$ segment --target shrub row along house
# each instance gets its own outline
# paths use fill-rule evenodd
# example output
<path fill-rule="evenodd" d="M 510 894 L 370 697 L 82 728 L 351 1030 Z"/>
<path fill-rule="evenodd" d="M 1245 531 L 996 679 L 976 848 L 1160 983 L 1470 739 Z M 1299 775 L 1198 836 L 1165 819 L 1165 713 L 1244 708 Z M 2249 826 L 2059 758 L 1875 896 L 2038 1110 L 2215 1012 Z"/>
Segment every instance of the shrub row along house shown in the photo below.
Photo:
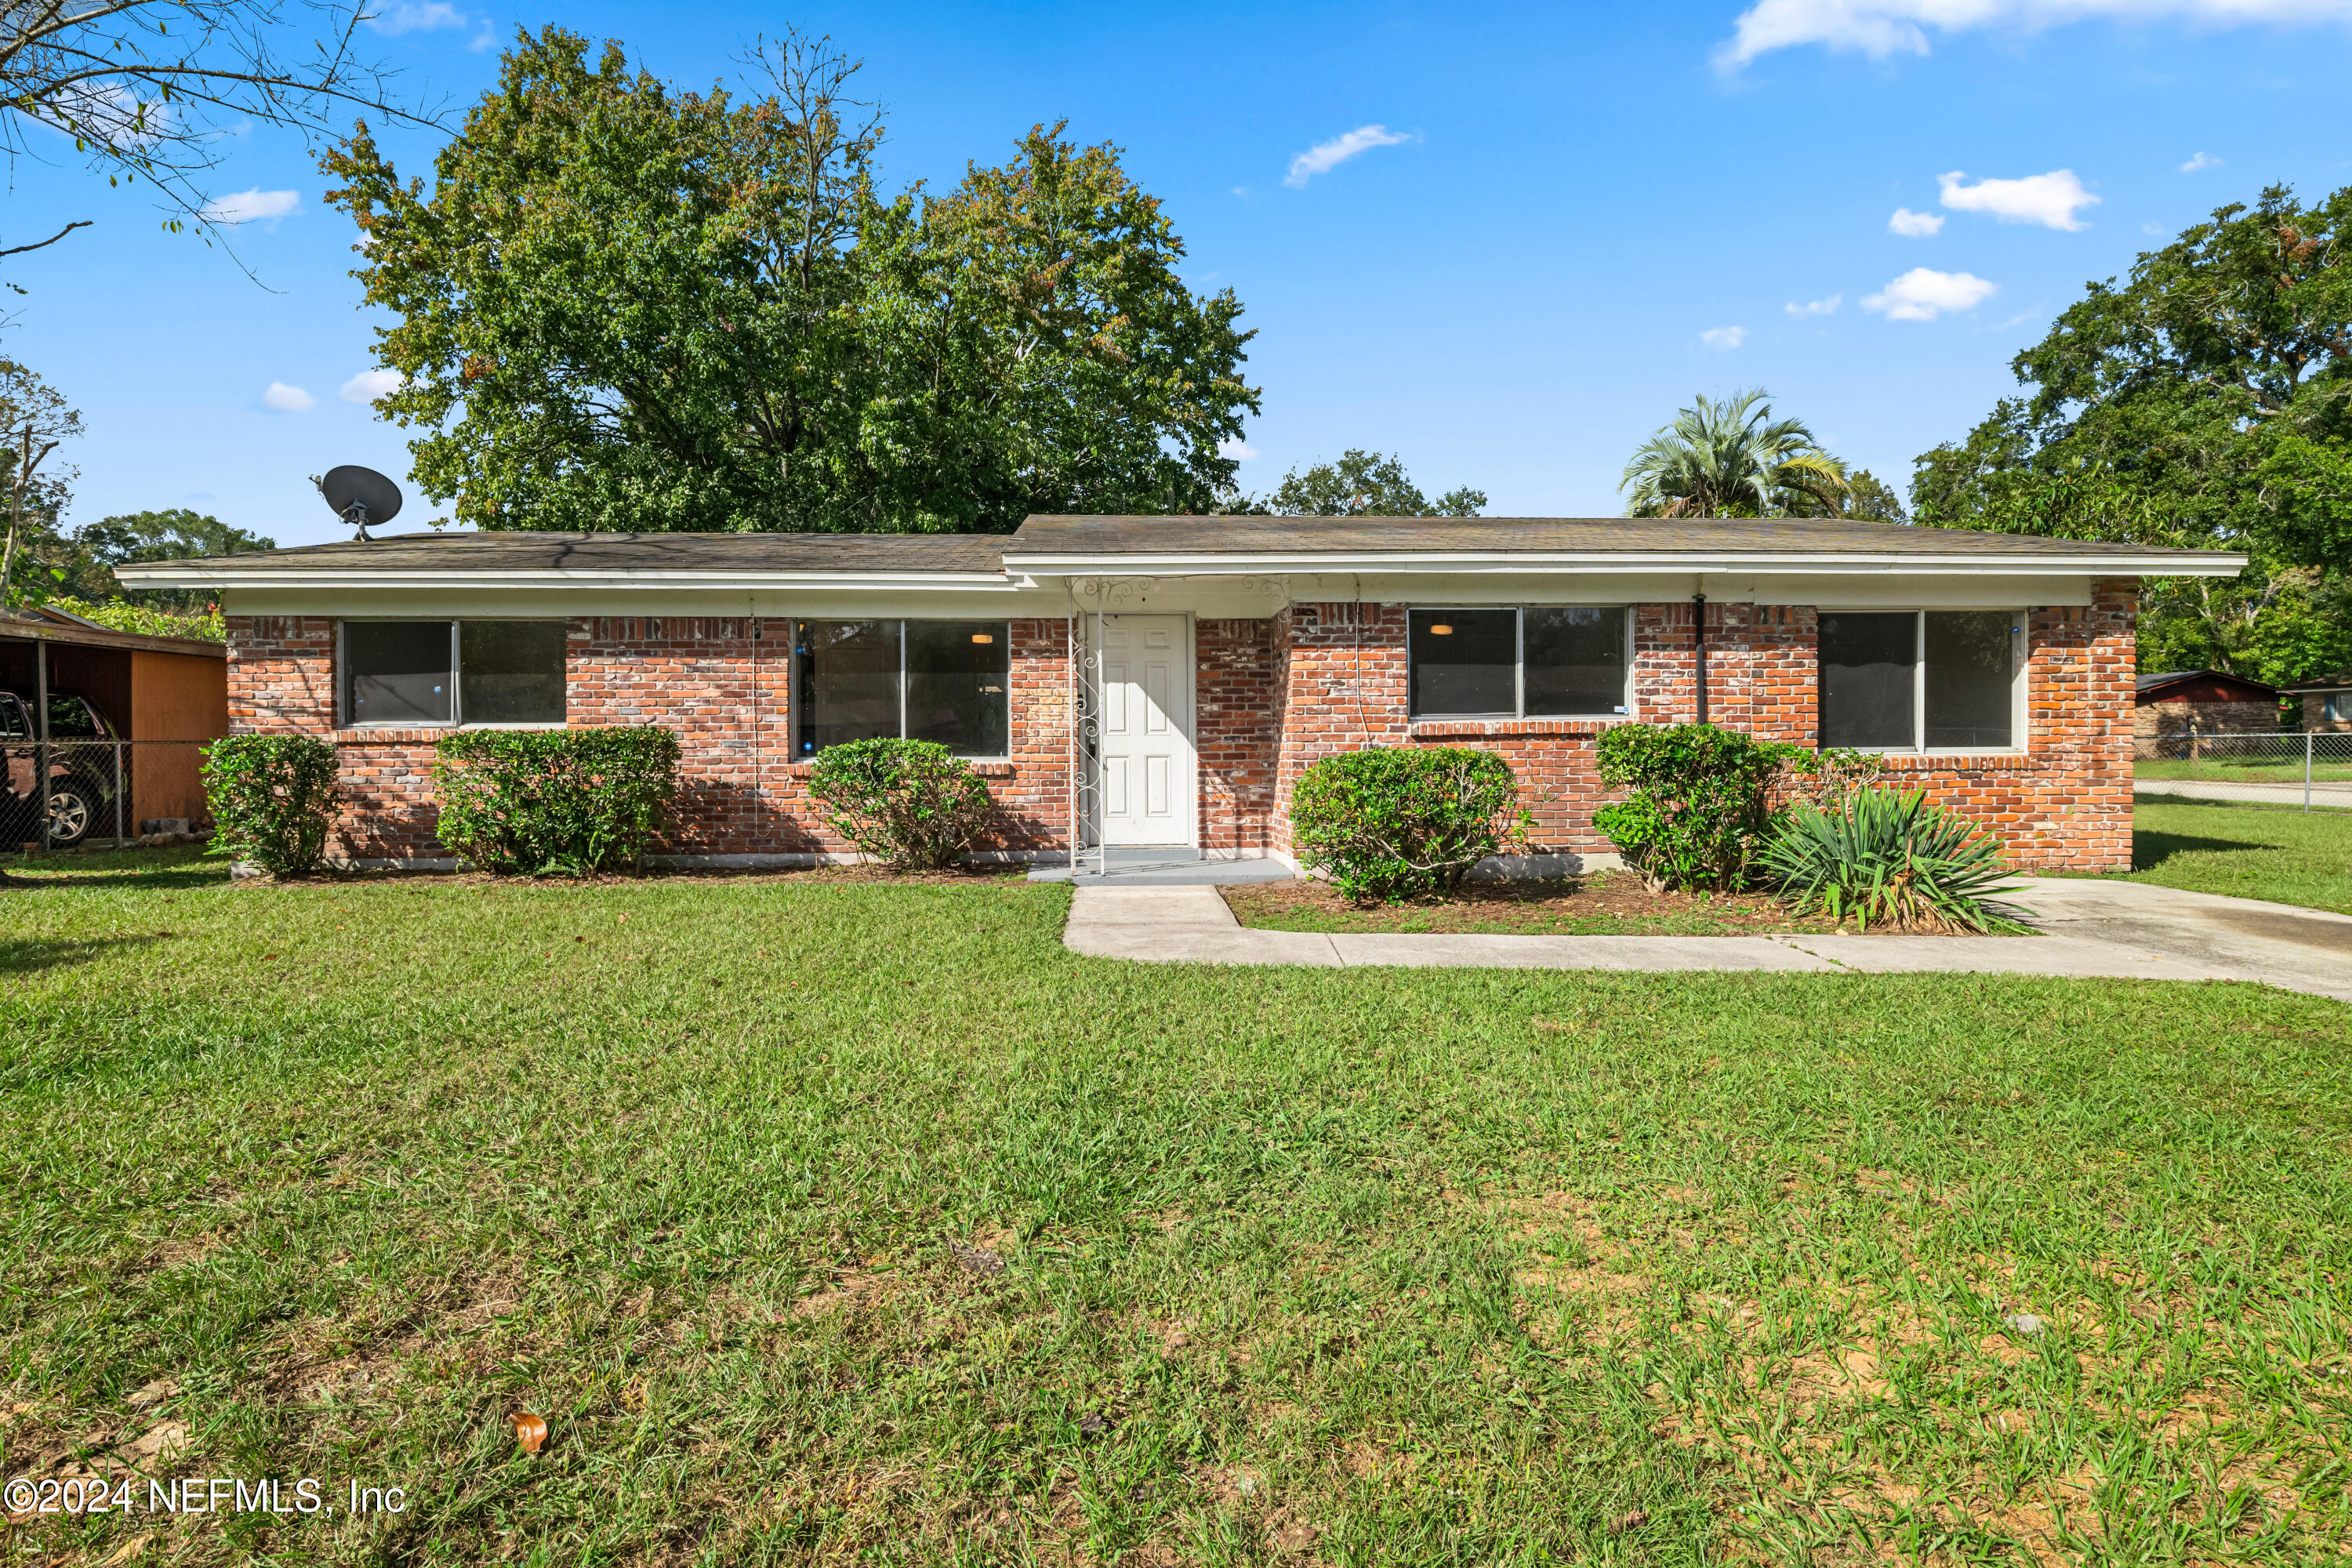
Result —
<path fill-rule="evenodd" d="M 1921 788 L 1998 830 L 2021 865 L 2105 868 L 2129 863 L 2136 593 L 2140 574 L 2232 576 L 2242 556 L 1843 521 L 1033 516 L 1012 536 L 756 534 L 423 534 L 119 569 L 126 584 L 219 590 L 228 619 L 232 722 L 239 731 L 315 733 L 339 744 L 345 805 L 335 850 L 359 863 L 439 862 L 429 778 L 434 742 L 454 726 L 664 724 L 684 742 L 679 808 L 660 848 L 682 864 L 803 864 L 842 853 L 806 794 L 811 759 L 832 743 L 888 734 L 940 741 L 974 760 L 1003 813 L 991 854 L 1055 861 L 1076 846 L 1183 847 L 1208 858 L 1288 857 L 1286 799 L 1302 769 L 1320 756 L 1369 746 L 1472 745 L 1507 756 L 1547 851 L 1599 855 L 1594 738 L 1612 723 L 1707 721 L 1769 739 L 1885 752 L 1891 784 Z"/>

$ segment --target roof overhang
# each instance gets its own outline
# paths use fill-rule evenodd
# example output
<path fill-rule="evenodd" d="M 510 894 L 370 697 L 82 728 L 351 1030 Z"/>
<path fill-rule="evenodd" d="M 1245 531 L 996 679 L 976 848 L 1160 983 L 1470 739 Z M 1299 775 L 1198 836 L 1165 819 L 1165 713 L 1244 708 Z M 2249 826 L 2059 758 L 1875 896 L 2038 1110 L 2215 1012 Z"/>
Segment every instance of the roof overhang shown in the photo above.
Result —
<path fill-rule="evenodd" d="M 2249 562 L 2242 552 L 2199 552 L 2190 559 L 2177 555 L 2049 552 L 2028 555 L 1888 552 L 1742 552 L 1708 553 L 1610 551 L 1606 552 L 1386 552 L 1342 554 L 1138 553 L 1097 554 L 1007 552 L 1007 568 L 1038 576 L 1140 576 L 1527 574 L 1623 574 L 1681 572 L 1712 574 L 1890 575 L 1924 573 L 2011 576 L 2236 576 Z"/>
<path fill-rule="evenodd" d="M 821 591 L 953 589 L 957 591 L 1014 590 L 1024 584 L 1004 573 L 774 572 L 635 569 L 595 570 L 467 570 L 462 568 L 379 570 L 338 566 L 267 570 L 239 569 L 237 556 L 216 561 L 119 566 L 115 574 L 127 584 L 142 587 L 252 590 L 305 589 L 421 590 L 471 588 L 512 590 L 659 588 L 688 591 L 751 592 L 790 589 Z"/>

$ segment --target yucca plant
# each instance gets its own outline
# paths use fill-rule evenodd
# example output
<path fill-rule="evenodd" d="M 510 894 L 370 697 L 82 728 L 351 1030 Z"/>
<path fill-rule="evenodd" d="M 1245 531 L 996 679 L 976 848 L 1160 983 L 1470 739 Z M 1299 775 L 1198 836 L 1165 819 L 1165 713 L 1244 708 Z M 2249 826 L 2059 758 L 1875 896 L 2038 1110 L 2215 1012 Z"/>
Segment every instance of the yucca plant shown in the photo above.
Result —
<path fill-rule="evenodd" d="M 1840 921 L 1851 918 L 1865 931 L 1874 923 L 1895 931 L 1939 932 L 2021 931 L 2027 929 L 1996 912 L 1990 900 L 2018 888 L 2003 882 L 2002 845 L 1991 832 L 1929 801 L 1925 794 L 1860 789 L 1825 807 L 1800 800 L 1786 812 L 1758 858 L 1761 870 L 1779 885 L 1780 897 L 1799 913 L 1822 912 Z"/>

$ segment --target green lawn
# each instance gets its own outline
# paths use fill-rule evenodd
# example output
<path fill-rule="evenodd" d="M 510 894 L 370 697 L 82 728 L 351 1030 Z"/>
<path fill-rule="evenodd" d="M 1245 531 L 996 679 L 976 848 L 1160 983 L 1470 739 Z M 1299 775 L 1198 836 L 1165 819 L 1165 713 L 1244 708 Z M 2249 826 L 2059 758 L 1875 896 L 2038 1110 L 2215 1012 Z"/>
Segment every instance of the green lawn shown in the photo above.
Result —
<path fill-rule="evenodd" d="M 2352 913 L 2352 814 L 2144 795 L 2135 804 L 2134 869 L 2126 879 L 2189 889 Z"/>
<path fill-rule="evenodd" d="M 532 887 L 432 880 L 236 887 L 183 860 L 130 872 L 93 857 L 0 894 L 1 1473 L 54 1477 L 129 1448 L 175 1476 L 320 1478 L 333 1516 L 34 1519 L 9 1534 L 13 1561 L 104 1563 L 152 1531 L 142 1563 L 2316 1563 L 2352 1532 L 2352 1014 L 2339 1004 L 2253 988 L 1944 977 L 1165 968 L 1075 958 L 1057 942 L 1067 891 L 1013 880 L 899 887 L 783 879 Z M 407 1490 L 404 1512 L 345 1517 L 351 1480 Z M 546 1451 L 521 1453 L 507 1418 L 525 1407 L 549 1418 Z"/>

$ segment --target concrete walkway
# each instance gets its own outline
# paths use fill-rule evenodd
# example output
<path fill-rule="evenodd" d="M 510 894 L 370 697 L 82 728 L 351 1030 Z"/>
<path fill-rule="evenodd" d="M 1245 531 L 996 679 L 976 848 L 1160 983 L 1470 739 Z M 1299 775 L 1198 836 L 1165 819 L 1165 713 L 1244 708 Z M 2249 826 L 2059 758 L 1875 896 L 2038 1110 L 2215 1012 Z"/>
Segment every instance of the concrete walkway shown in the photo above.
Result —
<path fill-rule="evenodd" d="M 2303 784 L 2187 780 L 2136 780 L 2133 786 L 2136 796 L 2162 795 L 2216 801 L 2303 806 L 2305 799 Z M 2325 782 L 2315 782 L 2308 801 L 2315 809 L 2352 809 L 2352 786 L 2336 779 Z"/>
<path fill-rule="evenodd" d="M 2025 879 L 2018 902 L 2045 928 L 2042 935 L 2007 938 L 1869 935 L 1714 937 L 1329 934 L 1244 930 L 1213 887 L 1077 887 L 1065 940 L 1073 952 L 1139 961 L 1317 966 L 1458 966 L 1642 971 L 1960 972 L 2125 979 L 2257 981 L 2352 1002 L 2352 917 L 2135 884 L 2081 879 Z"/>

